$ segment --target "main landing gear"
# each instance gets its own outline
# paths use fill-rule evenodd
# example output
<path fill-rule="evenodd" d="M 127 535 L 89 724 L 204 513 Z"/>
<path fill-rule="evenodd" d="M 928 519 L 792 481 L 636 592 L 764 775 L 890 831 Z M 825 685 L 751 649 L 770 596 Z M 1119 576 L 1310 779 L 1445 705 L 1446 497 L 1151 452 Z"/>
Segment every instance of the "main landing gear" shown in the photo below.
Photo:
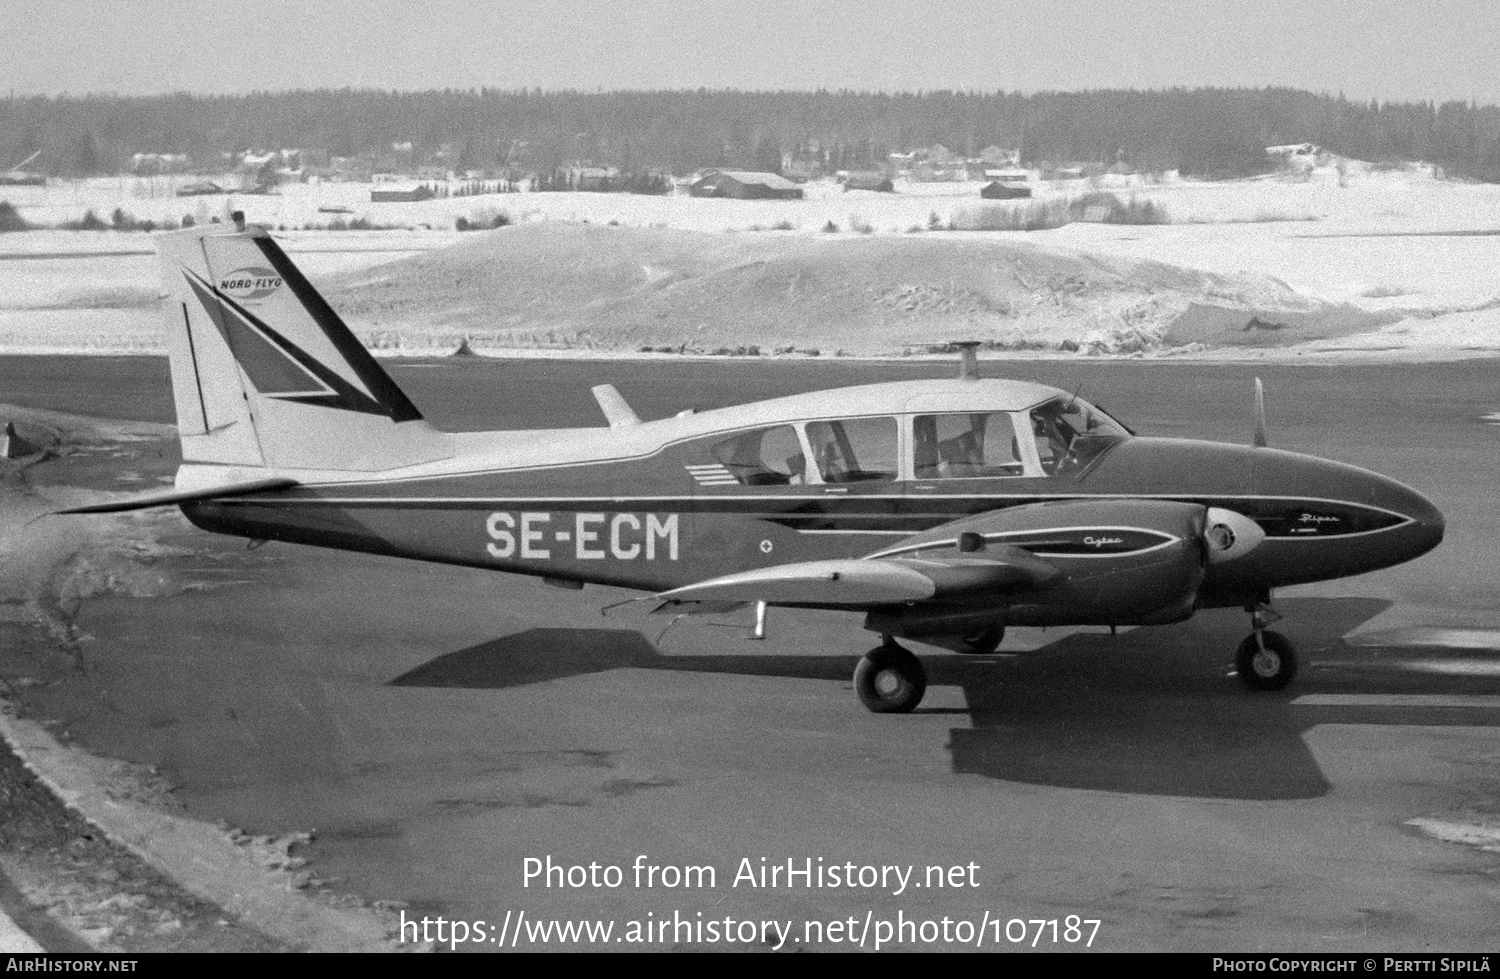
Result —
<path fill-rule="evenodd" d="M 862 657 L 854 672 L 854 687 L 862 703 L 871 711 L 881 713 L 904 713 L 913 711 L 924 696 L 927 683 L 925 669 L 916 656 L 887 636 L 881 645 Z"/>
<path fill-rule="evenodd" d="M 1282 618 L 1266 604 L 1260 603 L 1249 607 L 1253 631 L 1239 646 L 1236 657 L 1236 667 L 1240 679 L 1250 689 L 1260 691 L 1276 691 L 1285 688 L 1297 673 L 1297 657 L 1295 647 L 1285 636 L 1265 628 Z"/>

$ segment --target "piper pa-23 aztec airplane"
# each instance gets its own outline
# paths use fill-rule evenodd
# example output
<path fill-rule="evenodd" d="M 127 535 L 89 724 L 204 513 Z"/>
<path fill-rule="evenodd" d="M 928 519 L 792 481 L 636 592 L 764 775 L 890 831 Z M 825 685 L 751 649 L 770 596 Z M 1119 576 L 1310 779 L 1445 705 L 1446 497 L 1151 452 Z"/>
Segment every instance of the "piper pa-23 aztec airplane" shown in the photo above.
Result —
<path fill-rule="evenodd" d="M 172 491 L 64 512 L 102 512 L 175 504 L 199 528 L 258 540 L 287 541 L 537 576 L 572 588 L 592 583 L 650 591 L 658 610 L 713 613 L 755 604 L 759 632 L 767 606 L 857 611 L 883 642 L 859 661 L 853 680 L 862 703 L 878 713 L 911 711 L 926 691 L 925 667 L 897 639 L 915 640 L 965 653 L 993 653 L 1008 626 L 1151 625 L 1180 622 L 1202 608 L 1244 607 L 1253 629 L 1237 651 L 1238 675 L 1253 690 L 1281 689 L 1296 673 L 1295 648 L 1269 625 L 1272 589 L 1372 571 L 1413 559 L 1441 542 L 1445 521 L 1430 501 L 1397 481 L 1355 467 L 1265 447 L 1263 411 L 1251 446 L 1143 437 L 1073 394 L 1039 384 L 978 377 L 970 347 L 958 378 L 853 386 L 642 422 L 610 384 L 593 389 L 608 427 L 450 434 L 432 427 L 267 233 L 237 218 L 235 226 L 177 232 L 159 238 L 167 294 L 163 306 L 183 461 Z"/>

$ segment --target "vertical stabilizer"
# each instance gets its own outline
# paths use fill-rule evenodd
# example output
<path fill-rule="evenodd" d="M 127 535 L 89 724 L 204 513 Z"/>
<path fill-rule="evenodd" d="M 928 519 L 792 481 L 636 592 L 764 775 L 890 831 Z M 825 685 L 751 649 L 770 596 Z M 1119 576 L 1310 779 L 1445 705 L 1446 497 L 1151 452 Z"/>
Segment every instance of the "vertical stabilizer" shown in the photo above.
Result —
<path fill-rule="evenodd" d="M 158 243 L 167 295 L 163 308 L 184 462 L 301 469 L 381 471 L 450 456 L 452 439 L 433 428 L 265 231 L 209 228 L 161 235 Z"/>

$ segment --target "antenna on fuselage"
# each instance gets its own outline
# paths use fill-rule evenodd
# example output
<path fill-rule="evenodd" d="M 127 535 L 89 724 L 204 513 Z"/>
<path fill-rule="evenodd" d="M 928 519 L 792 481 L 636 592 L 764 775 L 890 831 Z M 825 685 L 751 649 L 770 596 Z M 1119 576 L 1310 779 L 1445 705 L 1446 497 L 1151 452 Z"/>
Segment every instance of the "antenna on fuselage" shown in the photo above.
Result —
<path fill-rule="evenodd" d="M 1254 380 L 1254 408 L 1255 422 L 1252 443 L 1254 447 L 1267 447 L 1268 443 L 1264 399 L 1264 391 L 1261 379 L 1257 376 Z"/>
<path fill-rule="evenodd" d="M 970 340 L 951 342 L 951 346 L 959 348 L 961 359 L 958 380 L 976 380 L 980 378 L 977 355 L 977 351 L 982 341 Z"/>

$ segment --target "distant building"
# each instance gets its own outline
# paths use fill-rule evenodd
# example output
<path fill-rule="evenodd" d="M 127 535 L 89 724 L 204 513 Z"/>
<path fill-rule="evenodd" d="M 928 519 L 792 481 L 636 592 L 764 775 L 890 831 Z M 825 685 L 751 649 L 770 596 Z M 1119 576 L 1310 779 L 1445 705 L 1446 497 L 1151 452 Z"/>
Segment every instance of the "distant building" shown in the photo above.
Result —
<path fill-rule="evenodd" d="M 372 202 L 411 202 L 424 201 L 435 197 L 435 192 L 431 186 L 424 184 L 386 183 L 372 188 L 370 198 Z"/>
<path fill-rule="evenodd" d="M 279 154 L 274 151 L 263 153 L 257 153 L 253 151 L 247 151 L 239 156 L 236 169 L 242 172 L 254 172 L 269 164 L 274 165 L 273 161 L 279 162 Z"/>
<path fill-rule="evenodd" d="M 1295 171 L 1309 171 L 1317 165 L 1321 148 L 1311 143 L 1304 143 L 1266 147 L 1267 157 L 1283 168 Z"/>
<path fill-rule="evenodd" d="M 213 195 L 227 193 L 220 185 L 207 181 L 199 181 L 182 186 L 176 190 L 176 196 L 183 197 Z"/>
<path fill-rule="evenodd" d="M 1008 149 L 995 145 L 984 147 L 980 154 L 980 160 L 985 163 L 1007 167 L 1019 167 L 1021 154 L 1020 149 Z"/>
<path fill-rule="evenodd" d="M 965 167 L 927 161 L 923 161 L 915 164 L 909 171 L 909 178 L 914 182 L 954 182 L 964 180 L 967 176 Z"/>
<path fill-rule="evenodd" d="M 188 169 L 191 163 L 187 154 L 152 153 L 134 153 L 131 159 L 131 170 L 138 174 L 161 174 L 178 173 Z"/>
<path fill-rule="evenodd" d="M 796 183 L 805 183 L 822 175 L 823 169 L 821 162 L 811 160 L 791 159 L 784 158 L 782 169 L 782 176 Z"/>
<path fill-rule="evenodd" d="M 887 155 L 887 164 L 888 168 L 900 170 L 908 169 L 921 158 L 917 150 L 908 152 L 892 152 Z"/>
<path fill-rule="evenodd" d="M 1313 157 L 1319 152 L 1319 147 L 1310 143 L 1303 143 L 1299 144 L 1291 144 L 1267 147 L 1265 152 L 1269 155 L 1285 159 L 1296 156 Z"/>
<path fill-rule="evenodd" d="M 838 181 L 843 186 L 845 191 L 856 190 L 866 190 L 882 192 L 894 192 L 892 180 L 882 171 L 851 171 L 839 174 Z"/>
<path fill-rule="evenodd" d="M 604 191 L 610 189 L 619 179 L 620 174 L 618 168 L 578 165 L 567 169 L 568 181 L 572 189 L 579 191 Z"/>
<path fill-rule="evenodd" d="M 710 170 L 706 172 L 689 187 L 689 194 L 698 197 L 723 197 L 741 199 L 801 199 L 804 195 L 802 188 L 781 176 L 770 173 L 739 171 Z"/>
<path fill-rule="evenodd" d="M 1027 185 L 996 180 L 985 185 L 980 192 L 980 196 L 985 199 L 998 200 L 1028 198 L 1032 196 L 1032 189 Z"/>

